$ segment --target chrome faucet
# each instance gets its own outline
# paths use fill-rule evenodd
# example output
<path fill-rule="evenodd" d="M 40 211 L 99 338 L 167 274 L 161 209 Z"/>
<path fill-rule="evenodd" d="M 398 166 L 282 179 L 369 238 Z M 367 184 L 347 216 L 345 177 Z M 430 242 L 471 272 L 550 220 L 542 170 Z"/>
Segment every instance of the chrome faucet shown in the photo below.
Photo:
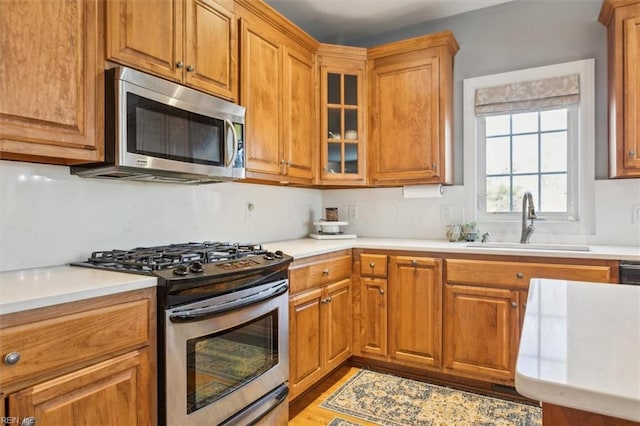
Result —
<path fill-rule="evenodd" d="M 537 218 L 534 205 L 532 194 L 529 192 L 525 192 L 523 195 L 522 208 L 522 226 L 520 242 L 522 244 L 528 244 L 529 240 L 535 229 L 533 222 Z M 528 226 L 526 220 L 530 220 L 530 224 Z"/>

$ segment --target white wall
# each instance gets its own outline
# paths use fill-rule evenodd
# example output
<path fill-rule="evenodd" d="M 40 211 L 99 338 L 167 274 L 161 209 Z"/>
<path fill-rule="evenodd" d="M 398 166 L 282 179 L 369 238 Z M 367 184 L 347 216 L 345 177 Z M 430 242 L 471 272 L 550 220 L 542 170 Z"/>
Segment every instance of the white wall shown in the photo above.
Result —
<path fill-rule="evenodd" d="M 320 216 L 321 192 L 316 190 L 236 183 L 225 183 L 195 186 L 89 179 L 84 179 L 70 174 L 68 167 L 5 161 L 0 161 L 0 271 L 54 265 L 83 260 L 93 251 L 191 241 L 216 240 L 262 242 L 305 237 L 311 228 L 311 222 Z M 254 203 L 255 211 L 248 213 L 247 203 Z"/>
<path fill-rule="evenodd" d="M 465 215 L 464 208 L 465 203 L 463 186 L 444 187 L 443 197 L 434 199 L 404 199 L 401 188 L 353 189 L 345 190 L 327 190 L 322 192 L 322 207 L 338 207 L 340 220 L 349 220 L 350 224 L 345 231 L 364 237 L 385 237 L 435 239 L 446 239 L 446 225 L 452 223 L 465 223 L 470 215 Z M 544 222 L 535 223 L 536 230 L 531 238 L 531 243 L 557 243 L 623 245 L 640 247 L 640 218 L 633 219 L 632 212 L 633 206 L 640 207 L 640 179 L 595 181 L 595 233 L 591 235 L 553 234 L 546 231 Z M 520 223 L 513 223 L 504 226 L 498 232 L 492 231 L 491 241 L 507 241 L 518 242 L 520 235 Z M 348 209 L 349 205 L 358 206 L 358 220 L 348 219 Z M 447 206 L 452 215 L 448 221 L 443 217 L 442 206 Z"/>

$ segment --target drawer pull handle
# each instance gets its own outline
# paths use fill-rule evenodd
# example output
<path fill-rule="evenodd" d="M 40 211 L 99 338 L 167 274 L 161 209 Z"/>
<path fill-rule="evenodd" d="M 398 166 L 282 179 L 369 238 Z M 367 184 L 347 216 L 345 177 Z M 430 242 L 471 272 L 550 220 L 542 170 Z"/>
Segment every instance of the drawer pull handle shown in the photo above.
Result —
<path fill-rule="evenodd" d="M 373 268 L 371 269 L 375 268 L 375 264 L 376 263 L 372 262 L 369 264 L 370 268 Z"/>
<path fill-rule="evenodd" d="M 322 271 L 323 275 L 328 276 L 329 274 L 329 269 L 327 269 L 329 268 L 325 269 Z"/>
<path fill-rule="evenodd" d="M 4 358 L 4 363 L 9 366 L 17 364 L 19 361 L 21 356 L 19 352 L 9 352 Z"/>
<path fill-rule="evenodd" d="M 517 308 L 518 306 L 519 305 L 515 302 L 511 302 L 511 306 L 514 308 Z"/>
<path fill-rule="evenodd" d="M 518 279 L 522 279 L 524 276 L 524 274 L 522 272 L 518 272 L 517 274 L 516 272 L 516 276 Z"/>
<path fill-rule="evenodd" d="M 381 288 L 380 287 L 379 292 L 381 295 L 384 294 L 385 290 Z"/>

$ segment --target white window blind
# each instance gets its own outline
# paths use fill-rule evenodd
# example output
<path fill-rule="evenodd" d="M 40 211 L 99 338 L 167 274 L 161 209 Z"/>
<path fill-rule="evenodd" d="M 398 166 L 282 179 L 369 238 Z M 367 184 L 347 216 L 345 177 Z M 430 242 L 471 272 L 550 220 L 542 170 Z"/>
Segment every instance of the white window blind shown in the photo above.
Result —
<path fill-rule="evenodd" d="M 564 76 L 541 79 L 478 89 L 475 95 L 475 115 L 481 116 L 538 110 L 580 104 L 580 88 L 579 73 Z"/>

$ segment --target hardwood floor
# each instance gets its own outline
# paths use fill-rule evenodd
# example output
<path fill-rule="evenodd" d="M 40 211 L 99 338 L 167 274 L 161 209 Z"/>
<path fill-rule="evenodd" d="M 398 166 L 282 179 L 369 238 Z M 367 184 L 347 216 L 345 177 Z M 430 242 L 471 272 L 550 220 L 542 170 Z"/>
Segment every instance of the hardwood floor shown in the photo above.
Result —
<path fill-rule="evenodd" d="M 323 380 L 316 386 L 308 392 L 304 394 L 290 405 L 290 418 L 289 425 L 297 426 L 328 425 L 333 419 L 337 417 L 359 423 L 368 426 L 376 425 L 375 423 L 371 423 L 326 409 L 319 406 L 322 401 L 324 400 L 356 373 L 359 369 L 355 367 L 351 367 L 347 365 L 343 365 L 337 369 Z"/>

